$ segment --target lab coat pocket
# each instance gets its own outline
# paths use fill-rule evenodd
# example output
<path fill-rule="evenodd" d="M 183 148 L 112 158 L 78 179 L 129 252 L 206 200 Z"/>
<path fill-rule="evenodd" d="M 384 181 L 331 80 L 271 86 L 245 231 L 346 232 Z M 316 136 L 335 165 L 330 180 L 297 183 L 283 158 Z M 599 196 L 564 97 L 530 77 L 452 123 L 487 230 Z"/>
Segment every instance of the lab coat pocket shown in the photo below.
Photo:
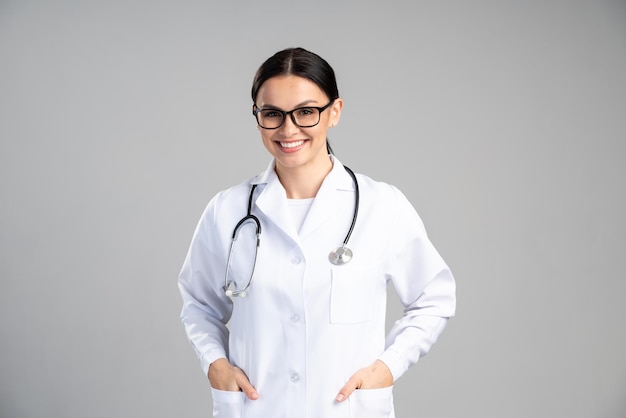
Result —
<path fill-rule="evenodd" d="M 236 392 L 219 390 L 211 388 L 211 392 L 213 401 L 213 418 L 242 418 L 244 410 L 245 394 L 240 391 Z"/>
<path fill-rule="evenodd" d="M 349 396 L 350 408 L 350 418 L 394 418 L 393 398 L 392 395 L 393 386 L 377 389 L 360 389 L 356 390 Z"/>
<path fill-rule="evenodd" d="M 330 322 L 336 324 L 351 324 L 360 323 L 372 320 L 374 311 L 373 306 L 375 287 L 375 279 L 370 271 L 363 269 L 354 270 L 354 269 L 337 268 L 332 270 L 332 279 L 330 303 Z"/>

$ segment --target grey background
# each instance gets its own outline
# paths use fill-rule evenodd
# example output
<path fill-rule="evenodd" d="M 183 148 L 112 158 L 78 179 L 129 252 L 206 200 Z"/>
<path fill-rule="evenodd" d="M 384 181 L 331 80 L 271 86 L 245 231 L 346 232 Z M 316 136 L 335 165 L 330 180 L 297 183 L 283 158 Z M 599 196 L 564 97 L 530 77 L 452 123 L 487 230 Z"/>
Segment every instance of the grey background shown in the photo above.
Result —
<path fill-rule="evenodd" d="M 626 303 L 626 237 L 624 182 L 626 175 L 626 3 L 622 1 L 474 1 L 360 2 L 354 1 L 280 2 L 136 1 L 62 2 L 0 0 L 0 417 L 206 417 L 211 413 L 208 385 L 178 320 L 180 301 L 175 282 L 196 222 L 212 194 L 264 169 L 269 159 L 250 115 L 249 87 L 255 70 L 265 58 L 283 47 L 302 46 L 321 54 L 334 66 L 345 105 L 342 121 L 330 134 L 338 158 L 356 170 L 399 186 L 418 209 L 436 246 L 453 269 L 458 281 L 458 314 L 431 353 L 396 383 L 398 417 L 525 417 L 616 418 L 626 416 Z M 398 303 L 391 297 L 390 315 L 398 314 Z"/>

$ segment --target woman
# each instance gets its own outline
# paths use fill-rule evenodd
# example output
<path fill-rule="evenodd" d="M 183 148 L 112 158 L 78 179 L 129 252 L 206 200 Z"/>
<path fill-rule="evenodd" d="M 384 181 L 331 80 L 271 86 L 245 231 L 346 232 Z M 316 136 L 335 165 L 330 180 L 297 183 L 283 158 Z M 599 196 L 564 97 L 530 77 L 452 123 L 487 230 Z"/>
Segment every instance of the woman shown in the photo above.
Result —
<path fill-rule="evenodd" d="M 406 370 L 428 352 L 455 311 L 455 284 L 452 274 L 427 237 L 422 222 L 403 194 L 397 188 L 351 172 L 333 154 L 327 142 L 327 131 L 339 122 L 343 105 L 332 68 L 320 56 L 300 48 L 282 50 L 271 57 L 257 70 L 252 89 L 253 112 L 264 145 L 273 157 L 266 171 L 218 194 L 210 201 L 198 224 L 178 281 L 184 304 L 181 316 L 187 333 L 211 385 L 215 417 L 324 417 L 393 417 L 392 385 Z M 404 314 L 385 337 L 386 287 L 392 282 L 404 307 Z M 258 248 L 255 235 L 260 228 Z M 235 226 L 244 219 L 243 224 L 234 232 Z"/>

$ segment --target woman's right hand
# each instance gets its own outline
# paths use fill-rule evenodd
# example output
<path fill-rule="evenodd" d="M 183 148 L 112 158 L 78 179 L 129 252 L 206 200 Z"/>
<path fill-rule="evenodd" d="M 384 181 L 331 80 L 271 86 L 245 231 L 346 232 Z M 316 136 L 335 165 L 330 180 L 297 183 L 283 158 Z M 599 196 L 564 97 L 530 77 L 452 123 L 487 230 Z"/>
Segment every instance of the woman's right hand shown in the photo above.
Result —
<path fill-rule="evenodd" d="M 258 394 L 249 381 L 243 370 L 230 364 L 228 360 L 224 358 L 220 358 L 209 365 L 208 377 L 211 387 L 218 390 L 238 392 L 236 391 L 243 391 L 248 398 L 252 400 L 258 399 Z"/>

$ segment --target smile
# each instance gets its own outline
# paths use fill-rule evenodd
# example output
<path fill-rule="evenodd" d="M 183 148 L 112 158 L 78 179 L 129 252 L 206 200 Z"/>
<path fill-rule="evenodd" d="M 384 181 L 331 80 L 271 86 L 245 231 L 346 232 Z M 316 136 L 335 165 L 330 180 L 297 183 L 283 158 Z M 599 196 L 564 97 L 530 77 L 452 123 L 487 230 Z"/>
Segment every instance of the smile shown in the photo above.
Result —
<path fill-rule="evenodd" d="M 303 140 L 298 140 L 300 141 L 284 142 L 279 142 L 282 148 L 295 148 L 300 146 L 304 144 L 305 141 Z"/>

